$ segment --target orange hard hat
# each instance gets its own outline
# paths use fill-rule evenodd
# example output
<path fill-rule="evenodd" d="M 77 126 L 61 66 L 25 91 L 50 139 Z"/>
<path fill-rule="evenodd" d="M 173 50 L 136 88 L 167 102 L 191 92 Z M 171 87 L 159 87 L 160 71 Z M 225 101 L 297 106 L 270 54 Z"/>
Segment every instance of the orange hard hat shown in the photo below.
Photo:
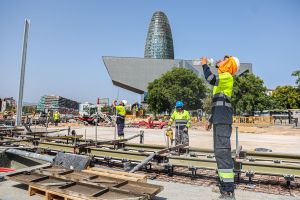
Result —
<path fill-rule="evenodd" d="M 223 73 L 227 72 L 231 74 L 232 76 L 235 75 L 239 68 L 240 64 L 239 59 L 236 57 L 230 56 L 227 60 L 220 65 L 218 69 L 218 73 Z"/>

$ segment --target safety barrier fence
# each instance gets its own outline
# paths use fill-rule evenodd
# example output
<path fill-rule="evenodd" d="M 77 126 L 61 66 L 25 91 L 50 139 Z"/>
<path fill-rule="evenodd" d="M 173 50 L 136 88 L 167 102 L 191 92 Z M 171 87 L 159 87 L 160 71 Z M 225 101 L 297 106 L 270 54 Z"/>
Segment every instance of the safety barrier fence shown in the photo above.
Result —
<path fill-rule="evenodd" d="M 246 125 L 253 126 L 258 125 L 256 126 L 263 125 L 272 125 L 274 124 L 274 120 L 272 116 L 252 116 L 248 117 L 234 116 L 233 119 L 233 124 L 239 125 L 243 125 L 248 126 Z"/>

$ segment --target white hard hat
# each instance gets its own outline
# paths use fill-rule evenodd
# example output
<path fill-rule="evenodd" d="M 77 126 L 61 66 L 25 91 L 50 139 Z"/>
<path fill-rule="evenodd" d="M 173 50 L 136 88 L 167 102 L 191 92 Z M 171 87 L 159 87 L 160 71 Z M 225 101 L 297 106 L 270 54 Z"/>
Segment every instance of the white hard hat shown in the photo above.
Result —
<path fill-rule="evenodd" d="M 237 57 L 233 57 L 234 61 L 235 60 L 237 67 L 237 72 L 239 70 L 240 64 L 239 59 Z"/>
<path fill-rule="evenodd" d="M 123 100 L 121 101 L 125 106 L 127 104 L 127 100 Z"/>

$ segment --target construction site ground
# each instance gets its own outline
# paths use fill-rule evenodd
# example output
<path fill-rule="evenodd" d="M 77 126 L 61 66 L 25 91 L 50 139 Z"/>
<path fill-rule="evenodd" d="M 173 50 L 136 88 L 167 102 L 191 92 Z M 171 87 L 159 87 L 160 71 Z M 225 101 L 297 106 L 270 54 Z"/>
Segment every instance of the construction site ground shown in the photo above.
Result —
<path fill-rule="evenodd" d="M 274 152 L 280 152 L 287 153 L 300 154 L 300 150 L 299 146 L 300 140 L 300 128 L 294 128 L 291 126 L 283 126 L 255 127 L 251 127 L 239 126 L 239 144 L 243 146 L 243 149 L 248 150 L 253 150 L 256 148 L 266 148 L 270 149 Z M 193 147 L 209 148 L 212 149 L 213 145 L 213 138 L 212 131 L 206 131 L 203 126 L 192 127 L 189 131 L 190 141 L 190 146 Z M 125 138 L 138 134 L 140 130 L 144 130 L 145 144 L 158 144 L 162 145 L 166 144 L 166 138 L 164 133 L 165 129 L 157 129 L 135 128 L 125 128 Z M 96 128 L 93 126 L 71 125 L 71 128 L 75 130 L 77 134 L 82 135 L 88 139 L 95 139 Z M 115 127 L 107 127 L 97 126 L 97 139 L 102 140 L 113 139 L 114 137 Z M 235 129 L 233 125 L 233 131 L 231 140 L 233 150 L 235 147 Z M 135 138 L 129 142 L 135 143 L 139 143 L 139 138 Z M 60 124 L 59 128 L 67 128 L 69 124 Z M 61 135 L 66 135 L 68 131 L 64 131 L 59 133 Z M 34 131 L 35 130 L 34 126 L 30 128 Z M 57 135 L 57 133 L 54 133 L 50 135 Z"/>
<path fill-rule="evenodd" d="M 193 200 L 204 200 L 217 199 L 219 195 L 218 190 L 214 187 L 209 187 L 190 185 L 186 184 L 165 182 L 152 180 L 148 180 L 148 183 L 156 184 L 164 186 L 164 190 L 155 197 L 154 200 L 163 200 L 167 199 L 174 200 L 180 200 L 184 199 Z M 39 195 L 29 196 L 26 185 L 20 184 L 16 182 L 12 181 L 5 181 L 0 183 L 0 200 L 13 200 L 17 199 L 28 200 L 41 200 L 45 197 Z M 300 197 L 286 196 L 262 193 L 258 192 L 253 192 L 238 190 L 236 190 L 236 199 L 239 200 L 284 200 L 300 200 Z"/>

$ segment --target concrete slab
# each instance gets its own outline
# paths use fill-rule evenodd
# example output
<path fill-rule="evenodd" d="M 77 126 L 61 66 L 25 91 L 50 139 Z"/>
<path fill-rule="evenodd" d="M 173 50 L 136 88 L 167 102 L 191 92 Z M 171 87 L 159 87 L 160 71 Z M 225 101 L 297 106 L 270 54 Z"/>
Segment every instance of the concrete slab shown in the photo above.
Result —
<path fill-rule="evenodd" d="M 184 199 L 189 200 L 213 200 L 218 199 L 219 195 L 218 191 L 211 187 L 196 186 L 192 185 L 176 183 L 164 182 L 152 180 L 148 180 L 148 183 L 150 183 L 164 186 L 164 190 L 155 197 L 154 200 L 163 200 L 167 199 L 174 200 L 180 200 Z M 236 191 L 236 200 L 300 200 L 300 197 L 285 196 L 277 195 L 262 193 L 237 190 Z"/>
<path fill-rule="evenodd" d="M 29 196 L 28 191 L 28 186 L 23 184 L 19 184 L 18 182 L 10 181 L 2 181 L 4 182 L 0 182 L 0 200 L 15 200 L 19 199 L 26 200 L 40 200 L 44 199 L 44 197 L 36 195 L 34 196 Z"/>

